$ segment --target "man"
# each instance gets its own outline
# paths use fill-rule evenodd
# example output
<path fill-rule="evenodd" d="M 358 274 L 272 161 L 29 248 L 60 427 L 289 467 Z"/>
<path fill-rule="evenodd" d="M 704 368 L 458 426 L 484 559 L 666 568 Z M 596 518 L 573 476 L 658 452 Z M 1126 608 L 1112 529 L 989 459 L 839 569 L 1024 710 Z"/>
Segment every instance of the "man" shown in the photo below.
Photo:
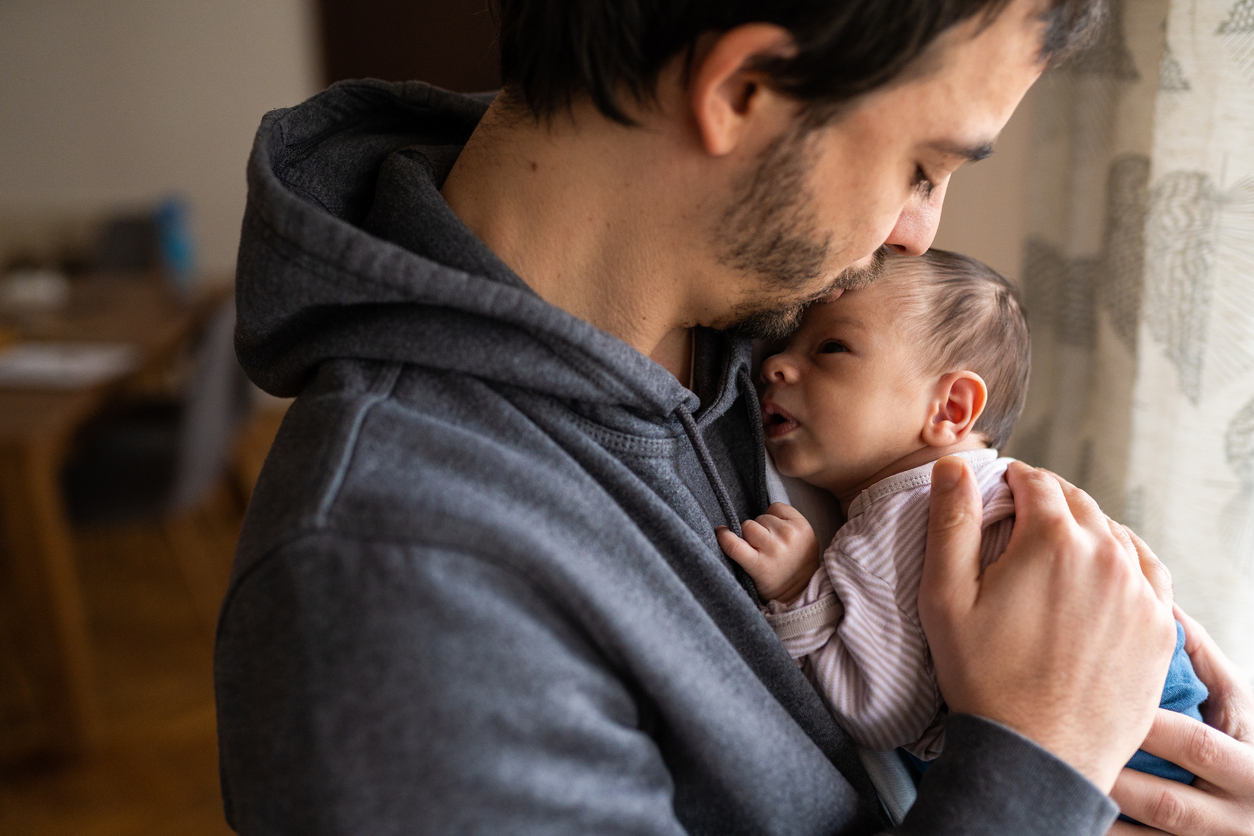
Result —
<path fill-rule="evenodd" d="M 872 279 L 880 246 L 918 254 L 930 246 L 948 177 L 963 161 L 983 156 L 1048 57 L 1085 29 L 1093 3 L 1014 0 L 652 4 L 505 0 L 500 9 L 504 93 L 491 103 L 416 85 L 346 84 L 264 121 L 254 152 L 239 269 L 239 356 L 263 388 L 299 397 L 284 424 L 250 509 L 220 627 L 216 663 L 223 786 L 228 818 L 240 833 L 873 833 L 890 824 L 855 750 L 760 616 L 752 583 L 719 553 L 713 532 L 766 507 L 760 421 L 744 334 L 784 331 L 807 302 Z M 951 713 L 945 748 L 898 833 L 1102 833 L 1116 813 L 1105 793 L 1149 730 L 1173 640 L 1169 594 L 1156 561 L 1074 488 L 1026 467 L 1014 474 L 1018 524 L 1000 574 L 977 578 L 978 498 L 965 469 L 939 465 L 923 612 Z M 1246 718 L 1233 684 L 1231 717 Z"/>

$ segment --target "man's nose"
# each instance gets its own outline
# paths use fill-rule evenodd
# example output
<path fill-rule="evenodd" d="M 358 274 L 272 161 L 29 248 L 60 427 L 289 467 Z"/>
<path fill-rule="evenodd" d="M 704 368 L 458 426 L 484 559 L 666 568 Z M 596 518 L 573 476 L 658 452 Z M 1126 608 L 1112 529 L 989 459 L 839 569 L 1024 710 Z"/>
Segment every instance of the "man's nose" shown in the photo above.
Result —
<path fill-rule="evenodd" d="M 903 209 L 885 243 L 897 253 L 912 256 L 920 256 L 929 249 L 935 237 L 940 219 L 943 201 L 948 183 L 947 179 L 942 183 L 936 185 L 926 197 L 918 193 L 913 196 Z"/>

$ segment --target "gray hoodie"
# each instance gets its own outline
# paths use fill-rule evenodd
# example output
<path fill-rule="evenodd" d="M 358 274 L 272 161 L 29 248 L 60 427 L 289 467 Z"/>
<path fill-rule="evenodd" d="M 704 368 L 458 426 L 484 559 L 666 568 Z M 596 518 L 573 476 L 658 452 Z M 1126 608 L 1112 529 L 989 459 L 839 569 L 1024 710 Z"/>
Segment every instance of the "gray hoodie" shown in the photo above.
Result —
<path fill-rule="evenodd" d="M 694 393 L 623 342 L 544 302 L 457 219 L 437 190 L 488 102 L 417 84 L 341 83 L 298 107 L 266 116 L 253 149 L 238 274 L 237 354 L 254 382 L 277 395 L 299 395 L 279 433 L 249 509 L 219 627 L 215 662 L 222 782 L 228 821 L 242 834 L 849 834 L 878 832 L 890 824 L 851 743 L 762 618 L 751 582 L 721 555 L 713 529 L 761 512 L 767 503 L 757 402 L 749 376 L 749 345 L 709 330 L 698 334 Z M 986 720 L 960 715 L 950 720 L 945 754 L 930 772 L 900 833 L 1097 834 L 1115 817 L 1111 802 L 1079 774 L 1020 736 Z"/>

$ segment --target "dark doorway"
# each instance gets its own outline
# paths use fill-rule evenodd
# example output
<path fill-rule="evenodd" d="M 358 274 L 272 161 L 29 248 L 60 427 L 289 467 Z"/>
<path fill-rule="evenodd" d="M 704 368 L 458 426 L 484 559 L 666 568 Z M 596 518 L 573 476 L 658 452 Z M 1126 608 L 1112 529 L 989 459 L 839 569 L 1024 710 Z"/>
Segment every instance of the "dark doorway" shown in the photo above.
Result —
<path fill-rule="evenodd" d="M 328 84 L 342 79 L 370 77 L 396 81 L 420 80 L 460 92 L 488 91 L 500 87 L 495 24 L 486 0 L 319 0 L 325 79 Z"/>

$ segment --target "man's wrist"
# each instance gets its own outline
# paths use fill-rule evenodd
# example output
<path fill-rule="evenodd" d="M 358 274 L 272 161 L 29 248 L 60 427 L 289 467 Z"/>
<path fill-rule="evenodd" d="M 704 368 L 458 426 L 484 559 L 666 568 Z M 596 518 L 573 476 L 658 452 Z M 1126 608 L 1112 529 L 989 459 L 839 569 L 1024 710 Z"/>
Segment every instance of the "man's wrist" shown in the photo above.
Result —
<path fill-rule="evenodd" d="M 1103 793 L 1109 793 L 1127 758 L 1112 756 L 1110 752 L 1099 750 L 1093 743 L 1093 736 L 1082 730 L 1060 730 L 1056 728 L 1042 728 L 1040 723 L 1026 718 L 997 716 L 996 712 L 980 711 L 958 711 L 967 716 L 977 717 L 985 722 L 992 723 L 1031 742 L 1082 775 Z"/>
<path fill-rule="evenodd" d="M 1071 765 L 1016 730 L 989 718 L 967 714 L 951 714 L 946 721 L 945 748 L 920 786 L 919 796 L 900 831 L 904 833 L 1013 833 L 1019 836 L 1070 834 L 1105 834 L 1118 814 L 1118 808 L 1098 786 Z"/>

